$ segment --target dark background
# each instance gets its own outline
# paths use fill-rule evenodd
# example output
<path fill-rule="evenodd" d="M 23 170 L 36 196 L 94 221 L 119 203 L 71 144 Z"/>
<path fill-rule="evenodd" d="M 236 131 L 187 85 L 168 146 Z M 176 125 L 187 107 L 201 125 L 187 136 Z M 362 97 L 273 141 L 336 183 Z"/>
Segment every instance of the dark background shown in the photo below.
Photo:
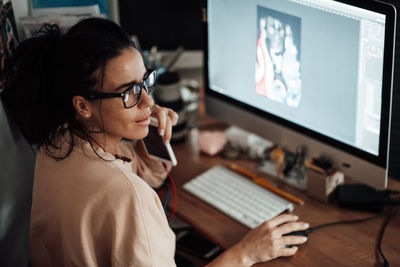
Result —
<path fill-rule="evenodd" d="M 148 49 L 155 45 L 160 49 L 174 50 L 181 45 L 186 49 L 191 50 L 203 48 L 202 22 L 202 15 L 201 6 L 202 0 L 148 0 L 144 1 L 134 0 L 119 0 L 119 7 L 121 26 L 130 34 L 134 34 L 138 36 L 141 45 L 143 49 Z"/>
<path fill-rule="evenodd" d="M 175 50 L 180 44 L 186 49 L 203 49 L 203 42 L 202 15 L 201 8 L 204 4 L 202 0 L 192 0 L 188 1 L 180 0 L 149 0 L 145 1 L 131 0 L 120 0 L 119 3 L 121 25 L 128 33 L 138 35 L 141 44 L 143 49 L 148 49 L 153 45 L 157 45 L 159 49 L 166 49 Z M 397 16 L 397 25 L 394 82 L 392 108 L 392 118 L 390 148 L 389 167 L 389 175 L 394 178 L 400 180 L 400 28 L 400 16 Z M 394 5 L 400 13 L 400 4 L 394 0 L 381 0 Z"/>

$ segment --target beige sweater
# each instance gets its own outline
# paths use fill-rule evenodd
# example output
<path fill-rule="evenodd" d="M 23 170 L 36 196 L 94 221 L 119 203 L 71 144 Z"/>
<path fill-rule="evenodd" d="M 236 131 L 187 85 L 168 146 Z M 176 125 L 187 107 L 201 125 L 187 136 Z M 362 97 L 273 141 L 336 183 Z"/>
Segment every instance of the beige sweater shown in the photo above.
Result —
<path fill-rule="evenodd" d="M 124 141 L 120 143 L 118 154 L 129 157 L 132 161 L 127 163 L 98 148 L 96 153 L 111 161 L 105 161 L 96 155 L 89 144 L 76 137 L 78 142 L 71 154 L 64 160 L 57 161 L 42 151 L 37 152 L 32 205 L 30 243 L 32 266 L 174 266 L 175 237 L 167 222 L 159 197 L 149 185 L 154 187 L 161 184 L 166 175 L 165 171 L 160 162 L 153 161 L 143 155 L 140 142 L 135 143 Z"/>

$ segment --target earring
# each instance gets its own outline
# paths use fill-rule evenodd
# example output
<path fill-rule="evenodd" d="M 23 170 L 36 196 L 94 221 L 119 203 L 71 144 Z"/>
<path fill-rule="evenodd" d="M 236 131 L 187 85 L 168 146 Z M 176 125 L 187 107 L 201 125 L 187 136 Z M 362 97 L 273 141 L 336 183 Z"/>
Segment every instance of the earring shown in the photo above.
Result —
<path fill-rule="evenodd" d="M 85 116 L 88 117 L 89 115 L 90 114 L 86 113 Z"/>

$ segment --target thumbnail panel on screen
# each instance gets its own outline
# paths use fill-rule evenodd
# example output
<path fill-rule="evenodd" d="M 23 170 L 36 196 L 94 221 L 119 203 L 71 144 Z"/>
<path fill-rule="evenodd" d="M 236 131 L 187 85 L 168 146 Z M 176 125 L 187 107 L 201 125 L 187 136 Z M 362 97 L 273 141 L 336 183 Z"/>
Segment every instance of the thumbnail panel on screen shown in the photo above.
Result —
<path fill-rule="evenodd" d="M 301 18 L 264 7 L 258 5 L 257 10 L 257 19 L 258 23 L 257 28 L 258 36 L 256 50 L 256 63 L 255 78 L 256 84 L 255 89 L 257 94 L 280 103 L 288 105 L 290 107 L 296 108 L 300 105 L 301 97 L 301 69 L 300 62 L 301 40 Z"/>

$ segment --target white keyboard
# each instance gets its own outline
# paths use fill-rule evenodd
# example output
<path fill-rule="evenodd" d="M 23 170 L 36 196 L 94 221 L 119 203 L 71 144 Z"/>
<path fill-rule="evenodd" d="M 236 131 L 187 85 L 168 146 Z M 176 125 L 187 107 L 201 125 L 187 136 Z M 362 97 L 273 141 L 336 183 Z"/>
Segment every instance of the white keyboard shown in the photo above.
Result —
<path fill-rule="evenodd" d="M 220 165 L 216 165 L 183 185 L 184 189 L 246 226 L 252 229 L 256 227 L 265 221 L 273 218 L 286 210 L 292 211 L 294 207 L 292 203 L 273 193 L 267 190 L 229 169 Z"/>

